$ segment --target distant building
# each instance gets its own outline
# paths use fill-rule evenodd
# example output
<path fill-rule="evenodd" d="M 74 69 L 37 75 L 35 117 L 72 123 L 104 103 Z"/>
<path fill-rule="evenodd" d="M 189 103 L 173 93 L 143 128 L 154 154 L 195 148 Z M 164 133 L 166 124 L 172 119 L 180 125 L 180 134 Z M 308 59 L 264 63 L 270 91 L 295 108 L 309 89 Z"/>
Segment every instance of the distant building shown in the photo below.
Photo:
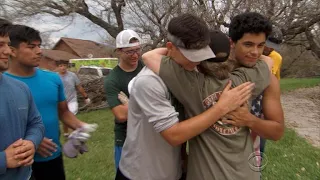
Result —
<path fill-rule="evenodd" d="M 95 41 L 76 39 L 70 38 L 66 38 L 62 37 L 56 44 L 52 49 L 55 50 L 61 50 L 70 53 L 79 57 L 80 58 L 102 58 L 113 57 L 113 55 L 108 51 L 110 51 L 110 47 L 94 42 Z"/>
<path fill-rule="evenodd" d="M 59 61 L 69 61 L 69 59 L 79 58 L 79 57 L 70 53 L 64 51 L 58 50 L 43 49 L 42 52 L 42 56 L 39 67 L 43 69 L 45 69 L 53 71 L 57 68 L 57 66 L 56 62 Z"/>
<path fill-rule="evenodd" d="M 56 43 L 52 50 L 48 49 L 43 49 L 42 52 L 42 58 L 39 66 L 40 68 L 49 70 L 53 71 L 57 68 L 56 62 L 59 61 L 69 61 L 70 59 L 91 58 L 104 58 L 113 57 L 112 49 L 113 48 L 108 46 L 94 42 L 94 41 L 69 38 L 62 37 L 57 43 Z"/>

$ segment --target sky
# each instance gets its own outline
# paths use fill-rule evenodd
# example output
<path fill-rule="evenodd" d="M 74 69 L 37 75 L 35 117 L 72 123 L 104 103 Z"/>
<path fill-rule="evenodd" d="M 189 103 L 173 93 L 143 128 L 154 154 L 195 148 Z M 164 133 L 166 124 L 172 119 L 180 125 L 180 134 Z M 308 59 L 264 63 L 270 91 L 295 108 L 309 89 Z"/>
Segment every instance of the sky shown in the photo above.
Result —
<path fill-rule="evenodd" d="M 49 41 L 47 41 L 47 36 L 43 36 L 43 41 L 48 42 L 53 46 L 61 37 L 65 37 L 81 39 L 90 40 L 101 43 L 109 44 L 110 45 L 114 45 L 114 39 L 108 34 L 106 30 L 94 24 L 89 20 L 82 16 L 75 13 L 72 15 L 58 18 L 51 15 L 47 15 L 43 14 L 34 16 L 23 20 L 20 19 L 19 23 L 27 25 L 32 27 L 49 36 Z M 94 4 L 94 1 L 89 0 L 85 1 L 89 4 L 89 9 L 92 13 L 96 14 L 97 9 L 99 12 L 101 6 Z M 125 13 L 128 15 L 124 18 L 131 18 L 130 14 L 130 10 Z M 149 42 L 149 37 L 141 37 L 146 41 L 144 42 Z M 127 20 L 131 23 L 133 21 Z"/>
<path fill-rule="evenodd" d="M 106 31 L 99 26 L 95 25 L 85 18 L 79 15 L 75 15 L 71 17 L 58 18 L 48 15 L 47 16 L 35 17 L 19 22 L 17 22 L 34 28 L 38 30 L 42 33 L 46 33 L 50 35 L 50 39 L 51 43 L 56 43 L 61 37 L 65 37 L 81 39 L 90 40 L 95 41 L 101 43 L 105 43 L 107 38 L 110 37 Z"/>

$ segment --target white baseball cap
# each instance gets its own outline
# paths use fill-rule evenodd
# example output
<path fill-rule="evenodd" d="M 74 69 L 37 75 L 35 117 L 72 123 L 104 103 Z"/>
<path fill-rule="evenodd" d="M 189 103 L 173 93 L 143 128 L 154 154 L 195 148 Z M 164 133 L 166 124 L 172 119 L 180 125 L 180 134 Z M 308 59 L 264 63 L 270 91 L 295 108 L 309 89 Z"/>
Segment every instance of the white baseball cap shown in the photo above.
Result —
<path fill-rule="evenodd" d="M 141 39 L 138 34 L 134 31 L 129 29 L 125 30 L 124 30 L 119 33 L 116 38 L 116 48 L 123 48 L 137 46 L 141 44 Z M 133 37 L 134 38 L 138 39 L 139 42 L 130 43 L 130 41 Z"/>
<path fill-rule="evenodd" d="M 216 56 L 208 44 L 207 46 L 201 48 L 195 49 L 186 48 L 183 42 L 177 37 L 173 35 L 168 32 L 167 35 L 167 39 L 172 42 L 189 61 L 196 62 L 200 62 L 208 59 L 215 58 Z"/>

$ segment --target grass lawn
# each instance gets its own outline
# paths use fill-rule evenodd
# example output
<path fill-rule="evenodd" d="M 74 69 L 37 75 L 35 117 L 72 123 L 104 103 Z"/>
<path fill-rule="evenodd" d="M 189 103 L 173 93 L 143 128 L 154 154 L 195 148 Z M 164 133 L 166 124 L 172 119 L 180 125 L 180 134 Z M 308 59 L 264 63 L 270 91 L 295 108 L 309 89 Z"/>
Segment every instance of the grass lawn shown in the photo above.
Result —
<path fill-rule="evenodd" d="M 104 110 L 94 111 L 87 113 L 81 113 L 78 115 L 79 119 L 89 123 L 97 123 L 99 126 L 98 130 L 93 134 L 88 144 L 89 152 L 79 156 L 74 159 L 64 158 L 65 162 L 65 168 L 66 172 L 67 180 L 110 180 L 114 179 L 115 172 L 113 156 L 114 135 L 113 130 L 113 126 L 114 122 L 113 115 L 110 110 L 106 109 Z"/>
<path fill-rule="evenodd" d="M 263 180 L 292 180 L 296 179 L 307 180 L 320 180 L 320 149 L 312 146 L 308 143 L 302 138 L 298 136 L 293 130 L 287 128 L 284 136 L 280 141 L 276 142 L 268 141 L 266 149 L 266 155 L 268 159 L 268 163 L 263 171 Z"/>
<path fill-rule="evenodd" d="M 312 87 L 316 85 L 320 85 L 320 78 L 289 78 L 287 79 L 281 79 L 280 82 L 281 90 L 284 91 L 288 91 L 293 90 L 299 88 L 303 88 Z"/>
<path fill-rule="evenodd" d="M 320 149 L 312 146 L 308 143 L 302 138 L 297 135 L 295 131 L 287 128 L 284 136 L 280 141 L 276 142 L 268 141 L 266 149 L 266 155 L 268 159 L 268 163 L 263 173 L 263 180 L 289 180 L 293 179 L 310 180 L 320 180 Z M 312 86 L 320 85 L 320 78 L 303 78 L 299 79 L 281 79 L 280 84 L 282 92 L 293 90 L 299 88 L 314 87 Z"/>
<path fill-rule="evenodd" d="M 110 180 L 114 179 L 115 172 L 113 158 L 113 121 L 114 123 L 113 116 L 110 110 L 104 109 L 106 110 L 102 110 L 79 114 L 78 117 L 86 122 L 99 124 L 98 130 L 93 134 L 91 139 L 88 144 L 89 148 L 89 152 L 82 155 L 75 159 L 64 158 L 65 162 L 66 175 L 68 180 Z M 283 139 L 277 142 L 267 141 L 266 154 L 268 159 L 268 163 L 266 167 L 263 171 L 263 180 L 292 180 L 296 179 L 307 180 L 320 180 L 320 149 L 313 147 L 302 138 L 298 136 L 292 129 L 286 129 Z M 292 90 L 296 88 L 309 87 L 320 84 L 320 78 L 315 79 L 285 79 L 281 80 L 281 88 L 283 91 Z"/>

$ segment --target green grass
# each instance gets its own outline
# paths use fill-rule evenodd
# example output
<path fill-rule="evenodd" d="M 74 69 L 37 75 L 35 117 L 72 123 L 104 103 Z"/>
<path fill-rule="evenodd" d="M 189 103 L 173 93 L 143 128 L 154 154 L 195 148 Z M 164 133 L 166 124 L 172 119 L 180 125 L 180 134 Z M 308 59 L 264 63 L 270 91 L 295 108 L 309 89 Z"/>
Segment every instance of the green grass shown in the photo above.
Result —
<path fill-rule="evenodd" d="M 78 118 L 86 122 L 91 123 L 97 123 L 99 126 L 96 132 L 92 134 L 92 136 L 88 144 L 89 152 L 78 156 L 76 159 L 64 158 L 64 162 L 66 172 L 67 180 L 109 180 L 114 179 L 115 173 L 114 162 L 113 158 L 114 146 L 114 135 L 113 128 L 114 120 L 113 115 L 110 110 L 106 109 L 104 110 L 94 111 L 87 113 L 79 113 Z"/>
<path fill-rule="evenodd" d="M 286 79 L 281 79 L 280 82 L 280 86 L 282 91 L 288 91 L 293 90 L 299 88 L 303 88 L 312 87 L 318 85 L 320 85 L 320 78 L 288 78 Z"/>
<path fill-rule="evenodd" d="M 299 136 L 292 130 L 287 128 L 284 137 L 278 142 L 267 141 L 266 154 L 268 161 L 266 167 L 262 172 L 263 176 L 263 180 L 293 180 L 297 179 L 306 180 L 320 180 L 320 149 L 312 146 L 308 143 L 303 138 Z"/>
<path fill-rule="evenodd" d="M 88 142 L 89 152 L 74 159 L 64 158 L 67 180 L 110 180 L 114 179 L 115 173 L 113 155 L 114 134 L 113 129 L 114 123 L 113 116 L 110 110 L 106 109 L 87 113 L 82 113 L 78 115 L 79 119 L 91 123 L 95 123 L 99 124 L 99 128 L 92 136 L 91 140 Z M 320 149 L 312 146 L 290 129 L 286 129 L 284 137 L 280 141 L 276 142 L 268 141 L 266 149 L 266 155 L 268 159 L 268 163 L 266 167 L 263 171 L 263 180 L 293 180 L 297 179 L 306 180 L 320 180 Z M 292 90 L 296 88 L 307 87 L 311 87 L 320 84 L 320 78 L 315 79 L 281 79 L 281 87 L 282 91 Z"/>

